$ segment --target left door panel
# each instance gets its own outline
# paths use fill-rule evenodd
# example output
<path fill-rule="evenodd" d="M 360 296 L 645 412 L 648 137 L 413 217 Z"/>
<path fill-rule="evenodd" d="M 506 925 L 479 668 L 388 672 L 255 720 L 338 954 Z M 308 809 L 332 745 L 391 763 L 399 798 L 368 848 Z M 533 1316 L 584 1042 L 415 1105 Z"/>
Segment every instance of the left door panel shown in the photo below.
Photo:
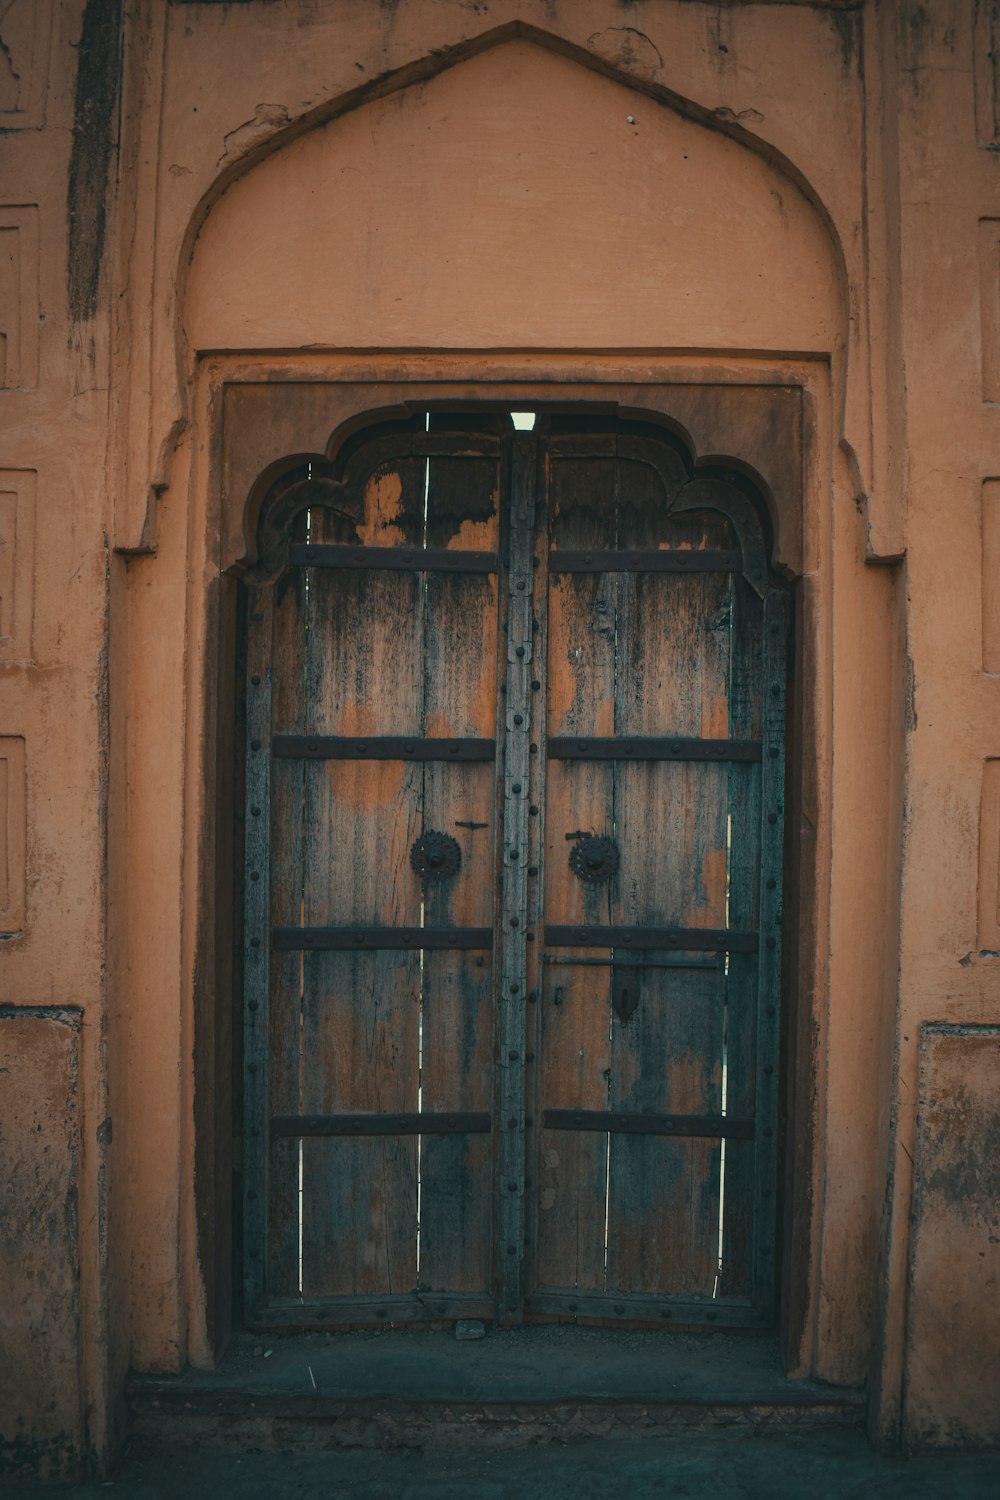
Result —
<path fill-rule="evenodd" d="M 286 540 L 268 573 L 250 584 L 248 614 L 247 827 L 245 1048 L 248 1138 L 245 1154 L 246 1314 L 251 1323 L 329 1325 L 492 1315 L 493 1093 L 492 917 L 494 850 L 499 442 L 488 435 L 434 433 L 413 427 L 358 446 L 336 469 L 317 463 L 290 477 L 280 494 Z"/>

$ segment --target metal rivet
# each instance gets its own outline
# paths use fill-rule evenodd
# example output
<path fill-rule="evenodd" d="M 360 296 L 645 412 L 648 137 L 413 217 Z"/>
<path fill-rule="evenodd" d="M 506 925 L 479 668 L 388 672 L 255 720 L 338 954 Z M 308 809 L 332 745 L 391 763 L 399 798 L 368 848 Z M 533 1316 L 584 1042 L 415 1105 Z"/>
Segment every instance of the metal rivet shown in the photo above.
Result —
<path fill-rule="evenodd" d="M 260 880 L 260 875 L 258 871 L 252 871 L 250 875 L 251 881 L 256 882 Z"/>
<path fill-rule="evenodd" d="M 515 651 L 515 655 L 519 658 L 523 658 L 525 654 L 525 648 L 522 646 L 518 646 Z"/>
<path fill-rule="evenodd" d="M 408 754 L 412 754 L 414 751 L 414 747 L 413 743 L 408 742 L 403 744 L 404 753 Z"/>
<path fill-rule="evenodd" d="M 769 757 L 772 759 L 778 759 L 779 752 L 776 747 L 769 748 Z"/>
<path fill-rule="evenodd" d="M 261 815 L 261 808 L 257 805 L 252 805 L 251 810 L 252 816 L 257 817 Z"/>
<path fill-rule="evenodd" d="M 533 680 L 531 684 L 532 691 L 539 691 L 541 687 L 541 684 L 539 680 Z"/>
<path fill-rule="evenodd" d="M 307 748 L 310 754 L 315 754 L 318 750 L 318 743 L 314 741 L 309 742 Z"/>
<path fill-rule="evenodd" d="M 623 1305 L 615 1305 L 613 1309 L 615 1313 L 619 1315 L 623 1314 L 625 1310 Z"/>
<path fill-rule="evenodd" d="M 574 1312 L 578 1311 L 578 1304 L 572 1303 L 568 1305 L 569 1311 Z"/>
<path fill-rule="evenodd" d="M 525 580 L 518 580 L 516 584 L 517 591 L 524 591 L 526 587 Z"/>
<path fill-rule="evenodd" d="M 252 674 L 251 681 L 254 686 L 260 685 L 261 679 L 260 674 Z"/>
<path fill-rule="evenodd" d="M 251 947 L 255 949 L 259 949 L 261 945 L 261 940 L 255 937 L 251 939 Z"/>
<path fill-rule="evenodd" d="M 251 749 L 258 752 L 261 748 L 261 741 L 258 739 L 251 739 Z"/>
<path fill-rule="evenodd" d="M 519 918 L 515 916 L 510 918 L 510 926 L 513 928 L 518 928 L 520 925 Z M 773 940 L 771 940 L 771 941 L 773 945 Z"/>
<path fill-rule="evenodd" d="M 248 1004 L 248 1009 L 252 1012 L 256 1012 L 258 1009 L 258 1001 L 250 1001 Z"/>
<path fill-rule="evenodd" d="M 537 816 L 539 813 L 539 807 L 533 804 L 529 806 L 529 814 L 532 816 Z"/>
<path fill-rule="evenodd" d="M 768 814 L 768 823 L 771 825 L 775 825 L 777 821 L 777 813 L 772 812 Z"/>
<path fill-rule="evenodd" d="M 515 860 L 519 858 L 519 850 L 513 847 L 510 851 L 510 859 Z"/>
<path fill-rule="evenodd" d="M 537 877 L 538 873 L 538 866 L 534 865 L 529 866 L 527 872 L 529 876 Z"/>
<path fill-rule="evenodd" d="M 459 748 L 458 744 L 453 744 L 449 746 L 449 754 L 457 755 Z"/>
<path fill-rule="evenodd" d="M 537 994 L 534 990 L 527 995 L 527 1001 L 529 1004 L 533 1004 L 537 1002 Z"/>
<path fill-rule="evenodd" d="M 767 890 L 774 890 L 776 887 L 776 880 L 772 877 L 767 879 L 766 885 Z"/>
<path fill-rule="evenodd" d="M 582 752 L 586 752 L 588 746 L 586 740 L 579 740 L 578 743 L 578 749 Z"/>
<path fill-rule="evenodd" d="M 257 1072 L 257 1065 L 254 1061 L 247 1064 L 247 1069 L 249 1073 L 254 1074 Z"/>
<path fill-rule="evenodd" d="M 518 1185 L 515 1181 L 514 1183 L 508 1183 L 508 1192 L 518 1192 Z"/>
<path fill-rule="evenodd" d="M 513 793 L 520 793 L 522 789 L 522 784 L 519 782 L 514 782 L 511 789 Z"/>
<path fill-rule="evenodd" d="M 518 1060 L 519 1053 L 515 1050 L 510 1050 L 508 1054 L 509 1060 L 514 1061 Z"/>
<path fill-rule="evenodd" d="M 520 713 L 516 713 L 513 717 L 513 721 L 515 725 L 519 725 L 523 724 L 523 717 Z"/>
<path fill-rule="evenodd" d="M 529 750 L 531 754 L 538 754 L 538 745 L 532 742 L 529 746 Z"/>
<path fill-rule="evenodd" d="M 510 993 L 515 994 L 519 993 L 520 989 L 519 982 L 513 982 L 510 986 Z M 512 1056 L 516 1056 L 516 1054 L 512 1054 Z"/>

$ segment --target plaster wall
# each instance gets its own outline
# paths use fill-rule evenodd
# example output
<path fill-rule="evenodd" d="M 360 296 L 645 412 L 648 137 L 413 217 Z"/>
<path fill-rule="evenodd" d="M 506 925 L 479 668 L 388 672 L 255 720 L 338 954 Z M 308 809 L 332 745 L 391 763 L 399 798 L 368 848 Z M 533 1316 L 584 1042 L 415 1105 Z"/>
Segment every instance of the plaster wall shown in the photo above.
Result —
<path fill-rule="evenodd" d="M 370 389 L 374 403 L 432 389 L 521 396 L 555 385 L 582 393 L 780 386 L 801 393 L 804 441 L 799 573 L 801 930 L 794 1077 L 799 1130 L 789 1159 L 797 1261 L 786 1343 L 794 1368 L 872 1389 L 874 1428 L 887 1437 L 934 1438 L 935 1367 L 921 1354 L 919 1402 L 907 1405 L 908 1333 L 938 1281 L 908 1271 L 920 1025 L 994 1022 L 1000 797 L 989 792 L 997 748 L 996 328 L 1000 327 L 1000 120 L 991 7 L 964 0 L 701 5 L 700 0 L 491 0 L 175 3 L 158 0 L 14 0 L 0 22 L 15 67 L 0 79 L 4 203 L 0 205 L 0 293 L 8 384 L 0 390 L 0 667 L 8 773 L 3 1000 L 16 1007 L 75 1007 L 80 1013 L 74 1249 L 60 1248 L 79 1295 L 75 1358 L 59 1359 L 50 1406 L 15 1412 L 5 1387 L 0 1428 L 67 1469 L 114 1448 L 124 1371 L 210 1362 L 227 1329 L 225 1229 L 212 1208 L 229 1166 L 226 1099 L 209 1107 L 226 1044 L 208 998 L 225 969 L 226 930 L 207 918 L 227 834 L 214 794 L 227 688 L 217 682 L 244 494 L 223 463 L 226 391 L 295 380 L 327 389 L 313 424 L 321 445 L 337 423 L 330 388 Z M 23 1064 L 49 1092 L 59 1069 L 26 1043 Z M 978 1305 L 970 1288 L 955 1326 L 974 1326 Z M 947 1437 L 984 1439 L 960 1420 Z"/>

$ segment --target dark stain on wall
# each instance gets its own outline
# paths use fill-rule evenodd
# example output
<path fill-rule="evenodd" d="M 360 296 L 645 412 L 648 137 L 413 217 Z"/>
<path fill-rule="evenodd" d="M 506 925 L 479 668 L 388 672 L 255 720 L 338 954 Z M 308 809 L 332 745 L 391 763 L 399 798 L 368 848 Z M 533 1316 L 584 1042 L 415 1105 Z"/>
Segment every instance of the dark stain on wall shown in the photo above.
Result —
<path fill-rule="evenodd" d="M 68 186 L 69 250 L 67 280 L 70 318 L 76 323 L 92 318 L 96 312 L 101 268 L 107 232 L 109 171 L 118 146 L 120 95 L 123 48 L 122 22 L 123 0 L 87 0 L 79 44 L 72 147 Z"/>

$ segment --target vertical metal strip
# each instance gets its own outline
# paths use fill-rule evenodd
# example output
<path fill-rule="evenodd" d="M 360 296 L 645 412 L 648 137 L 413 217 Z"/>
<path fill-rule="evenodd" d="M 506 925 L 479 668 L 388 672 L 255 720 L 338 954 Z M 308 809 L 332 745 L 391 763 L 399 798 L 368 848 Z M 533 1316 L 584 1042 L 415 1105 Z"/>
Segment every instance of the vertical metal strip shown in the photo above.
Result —
<path fill-rule="evenodd" d="M 761 879 L 755 1128 L 756 1140 L 756 1199 L 753 1281 L 753 1306 L 766 1315 L 773 1310 L 776 1280 L 775 1264 L 778 1100 L 778 1068 L 780 1044 L 782 881 L 785 783 L 785 724 L 787 604 L 785 593 L 771 587 L 765 598 L 762 675 L 763 687 L 761 793 Z"/>
<path fill-rule="evenodd" d="M 549 602 L 548 531 L 549 460 L 547 443 L 538 439 L 532 563 L 534 593 L 531 624 L 530 675 L 532 714 L 529 741 L 529 777 L 526 962 L 527 1007 L 525 1028 L 524 1117 L 525 1206 L 523 1227 L 525 1248 L 522 1292 L 525 1308 L 529 1307 L 535 1288 L 539 1231 L 539 1193 L 530 1186 L 541 1182 L 540 1141 L 541 1104 L 538 1060 L 541 1056 L 544 985 L 543 967 L 544 903 L 544 811 L 546 806 L 547 662 L 547 635 Z"/>
<path fill-rule="evenodd" d="M 524 1101 L 527 892 L 529 855 L 530 751 L 532 728 L 532 697 L 533 532 L 537 462 L 537 440 L 533 434 L 517 432 L 511 441 L 509 555 L 507 600 L 506 679 L 503 708 L 505 718 L 500 899 L 497 924 L 499 937 L 499 1101 L 501 1140 L 499 1163 L 500 1223 L 500 1323 L 521 1322 L 523 1289 L 522 1266 L 524 1238 Z"/>
<path fill-rule="evenodd" d="M 268 1011 L 270 956 L 270 778 L 272 585 L 250 586 L 247 615 L 244 931 L 244 1158 L 243 1162 L 245 1314 L 252 1319 L 264 1299 L 267 1261 L 268 1143 Z"/>

